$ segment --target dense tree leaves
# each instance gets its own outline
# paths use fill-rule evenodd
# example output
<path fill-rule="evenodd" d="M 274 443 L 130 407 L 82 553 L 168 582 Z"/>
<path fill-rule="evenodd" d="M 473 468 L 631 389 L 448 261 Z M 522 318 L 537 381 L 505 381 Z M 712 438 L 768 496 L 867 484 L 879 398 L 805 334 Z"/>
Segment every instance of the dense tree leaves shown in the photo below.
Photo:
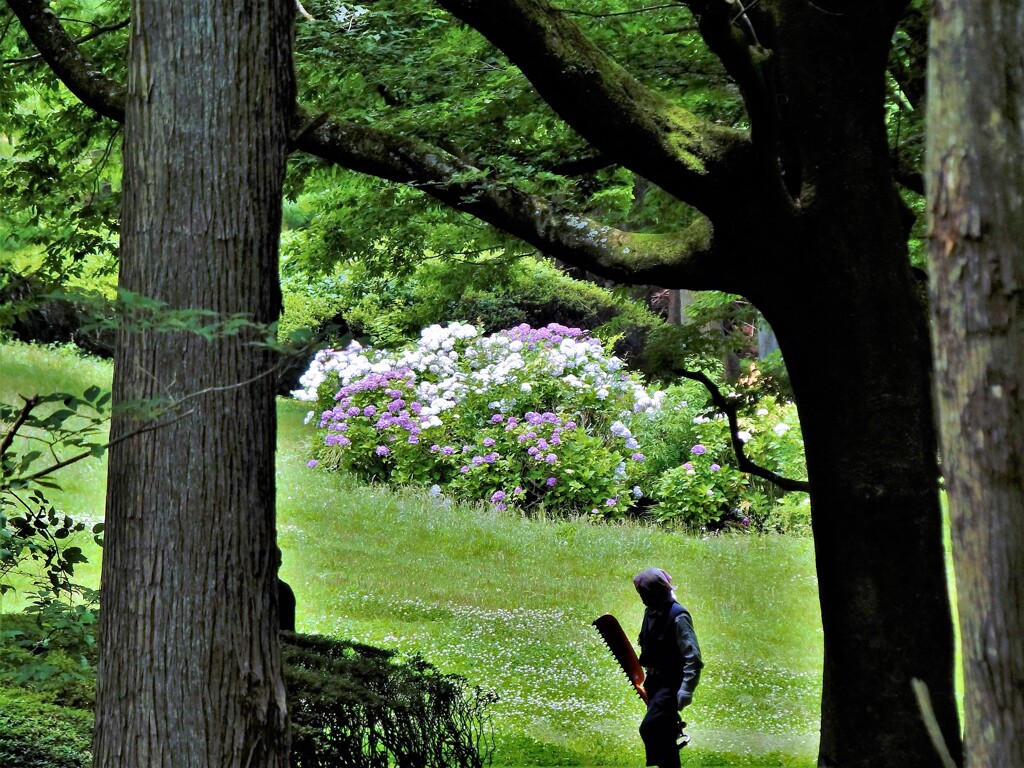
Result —
<path fill-rule="evenodd" d="M 10 250 L 29 245 L 45 249 L 46 257 L 43 273 L 56 280 L 81 271 L 88 260 L 92 269 L 114 270 L 120 187 L 120 126 L 102 118 L 75 98 L 53 73 L 27 38 L 12 25 L 13 15 L 5 7 L 0 24 L 5 33 L 0 41 L 0 98 L 1 157 L 6 170 L 0 177 L 0 238 Z M 55 8 L 102 73 L 123 81 L 125 69 L 124 51 L 127 10 L 126 3 L 67 2 Z"/>

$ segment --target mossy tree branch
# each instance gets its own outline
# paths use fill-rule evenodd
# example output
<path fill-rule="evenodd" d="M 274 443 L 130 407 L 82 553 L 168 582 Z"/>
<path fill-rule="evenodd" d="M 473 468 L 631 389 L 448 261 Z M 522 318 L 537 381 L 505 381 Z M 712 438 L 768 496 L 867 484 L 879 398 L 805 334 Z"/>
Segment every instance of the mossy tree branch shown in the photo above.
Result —
<path fill-rule="evenodd" d="M 105 76 L 93 66 L 66 30 L 47 2 L 40 2 L 36 0 L 7 0 L 9 6 L 21 22 L 30 39 L 55 74 L 84 104 L 100 114 L 118 122 L 124 123 L 125 101 L 125 86 Z"/>
<path fill-rule="evenodd" d="M 355 171 L 416 187 L 456 210 L 462 211 L 524 240 L 546 254 L 599 275 L 627 283 L 737 290 L 729 285 L 737 271 L 728 269 L 715 250 L 713 228 L 707 219 L 699 218 L 684 233 L 669 235 L 633 233 L 610 227 L 526 192 L 429 143 L 358 124 L 333 120 L 324 114 L 311 119 L 298 109 L 293 124 L 302 127 L 293 138 L 293 147 Z M 7 0 L 51 69 L 83 102 L 106 117 L 123 123 L 125 88 L 90 64 L 44 0 Z"/>
<path fill-rule="evenodd" d="M 653 182 L 672 195 L 696 207 L 716 222 L 734 206 L 737 177 L 749 178 L 752 158 L 749 134 L 701 119 L 643 85 L 591 41 L 567 13 L 552 6 L 545 0 L 438 0 L 438 4 L 483 34 L 517 66 L 556 113 L 600 151 L 613 155 L 617 162 Z"/>

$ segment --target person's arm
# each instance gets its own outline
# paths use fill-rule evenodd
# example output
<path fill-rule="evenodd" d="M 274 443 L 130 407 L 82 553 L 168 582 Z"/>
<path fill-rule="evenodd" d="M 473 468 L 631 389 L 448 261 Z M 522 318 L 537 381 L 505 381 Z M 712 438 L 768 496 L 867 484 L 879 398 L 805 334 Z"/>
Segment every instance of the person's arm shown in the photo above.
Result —
<path fill-rule="evenodd" d="M 699 683 L 703 663 L 697 638 L 689 612 L 683 611 L 676 619 L 675 623 L 676 633 L 676 641 L 683 660 L 683 676 L 682 683 L 677 696 L 677 705 L 680 710 L 692 702 L 693 694 Z"/>

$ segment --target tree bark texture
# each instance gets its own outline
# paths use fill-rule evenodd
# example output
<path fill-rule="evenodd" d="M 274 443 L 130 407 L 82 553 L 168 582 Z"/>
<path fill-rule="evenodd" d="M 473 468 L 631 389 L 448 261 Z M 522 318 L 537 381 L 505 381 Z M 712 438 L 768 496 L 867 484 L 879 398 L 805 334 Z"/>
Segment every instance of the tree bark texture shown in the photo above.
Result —
<path fill-rule="evenodd" d="M 929 77 L 928 171 L 929 227 L 938 404 L 942 437 L 942 467 L 948 490 L 965 678 L 965 751 L 969 768 L 1024 765 L 1024 43 L 1024 3 L 1019 0 L 938 0 L 933 7 Z"/>
<path fill-rule="evenodd" d="M 938 763 L 910 683 L 917 677 L 929 686 L 940 727 L 955 757 L 960 755 L 960 732 L 953 686 L 954 642 L 943 548 L 936 459 L 937 439 L 931 404 L 931 354 L 925 305 L 920 301 L 907 250 L 904 212 L 893 180 L 881 111 L 884 100 L 884 63 L 890 40 L 868 15 L 849 14 L 850 5 L 833 16 L 798 3 L 773 3 L 776 59 L 773 64 L 779 99 L 787 104 L 774 130 L 799 209 L 788 214 L 748 210 L 751 261 L 742 292 L 759 308 L 775 331 L 790 374 L 801 419 L 807 461 L 824 642 L 820 766 L 831 768 L 930 768 Z"/>
<path fill-rule="evenodd" d="M 274 465 L 276 417 L 269 353 L 253 343 L 258 332 L 214 336 L 132 327 L 130 312 L 115 354 L 113 440 L 140 427 L 133 401 L 156 398 L 177 403 L 161 428 L 141 433 L 115 445 L 110 453 L 94 754 L 96 768 L 282 766 L 287 765 L 286 706 L 277 636 Z M 277 271 L 281 192 L 295 89 L 291 67 L 291 0 L 172 3 L 138 0 L 133 3 L 125 135 L 120 288 L 164 302 L 169 310 L 203 309 L 221 318 L 241 314 L 258 324 L 276 321 L 281 307 Z"/>
<path fill-rule="evenodd" d="M 842 207 L 815 210 L 820 220 L 805 231 L 806 241 L 789 253 L 804 260 L 803 271 L 810 278 L 796 294 L 779 285 L 754 301 L 774 328 L 787 363 L 800 414 L 807 460 L 824 644 L 820 763 L 823 768 L 934 767 L 935 757 L 911 687 L 914 678 L 927 682 L 941 726 L 955 754 L 959 747 L 959 726 L 953 692 L 954 643 L 946 585 L 935 457 L 937 443 L 930 405 L 930 361 L 924 308 L 916 299 L 905 252 L 900 254 L 898 207 L 893 199 L 889 215 L 869 229 L 847 226 Z M 864 273 L 887 268 L 891 279 L 880 283 L 864 279 Z M 867 198 L 861 189 L 850 192 L 847 207 Z M 880 194 L 892 194 L 882 176 L 874 188 Z M 897 256 L 908 266 L 902 271 L 890 268 Z"/>

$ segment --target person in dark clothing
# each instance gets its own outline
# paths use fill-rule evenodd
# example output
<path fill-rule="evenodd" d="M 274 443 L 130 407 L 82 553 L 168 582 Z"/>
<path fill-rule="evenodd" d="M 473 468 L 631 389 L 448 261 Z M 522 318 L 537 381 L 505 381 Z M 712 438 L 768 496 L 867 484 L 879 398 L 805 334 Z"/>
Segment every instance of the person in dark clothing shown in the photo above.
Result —
<path fill-rule="evenodd" d="M 279 626 L 279 630 L 295 632 L 296 599 L 292 588 L 277 575 L 276 580 Z M 280 569 L 282 558 L 281 548 L 276 547 L 275 569 Z"/>
<path fill-rule="evenodd" d="M 646 765 L 662 768 L 678 768 L 680 764 L 679 750 L 686 742 L 679 712 L 691 703 L 704 665 L 690 614 L 676 599 L 670 575 L 662 569 L 648 568 L 634 576 L 634 585 L 646 608 L 638 640 L 641 650 L 639 661 L 645 669 L 644 687 L 648 695 L 648 710 L 639 728 L 646 752 Z"/>
<path fill-rule="evenodd" d="M 294 632 L 295 628 L 296 600 L 293 589 L 285 582 L 278 577 L 277 582 L 278 603 L 279 629 Z"/>

